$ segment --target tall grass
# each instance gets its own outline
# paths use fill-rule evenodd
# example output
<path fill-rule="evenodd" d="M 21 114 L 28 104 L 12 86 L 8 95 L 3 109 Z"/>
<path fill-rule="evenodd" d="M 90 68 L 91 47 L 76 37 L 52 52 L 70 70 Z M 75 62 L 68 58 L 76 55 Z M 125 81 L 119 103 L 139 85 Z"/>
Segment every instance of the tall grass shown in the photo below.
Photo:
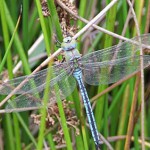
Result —
<path fill-rule="evenodd" d="M 58 49 L 53 39 L 53 35 L 55 34 L 58 41 L 62 42 L 63 34 L 59 20 L 58 8 L 53 0 L 47 0 L 48 8 L 51 14 L 47 17 L 43 17 L 41 4 L 39 0 L 32 1 L 24 0 L 22 2 L 7 0 L 6 1 L 0 0 L 0 79 L 3 80 L 7 78 L 11 79 L 20 75 L 28 75 L 43 62 L 42 54 L 49 56 Z M 39 111 L 29 111 L 21 113 L 1 114 L 0 135 L 0 149 L 10 150 L 29 149 L 43 149 L 49 148 L 53 150 L 60 149 L 95 150 L 95 146 L 89 129 L 87 125 L 86 116 L 82 102 L 80 100 L 78 89 L 76 88 L 72 94 L 66 98 L 73 103 L 70 107 L 70 112 L 75 112 L 74 115 L 80 123 L 77 126 L 76 122 L 69 122 L 69 113 L 67 117 L 66 109 L 60 100 L 59 94 L 56 98 L 58 102 L 58 120 L 55 120 L 55 124 L 47 128 L 47 109 L 44 108 Z M 140 111 L 141 102 L 140 91 L 141 86 L 137 80 L 137 77 L 133 77 L 112 89 L 111 92 L 108 92 L 96 99 L 93 111 L 95 116 L 97 126 L 100 133 L 107 139 L 114 149 L 119 150 L 124 149 L 126 145 L 130 149 L 141 149 L 140 136 L 141 136 Z M 137 35 L 137 30 L 134 21 L 131 17 L 127 25 L 125 26 L 130 8 L 125 0 L 117 2 L 102 18 L 98 25 L 114 33 L 130 38 Z M 78 38 L 78 48 L 81 54 L 86 54 L 90 52 L 105 48 L 110 47 L 118 43 L 120 40 L 113 37 L 93 28 L 91 28 Z M 88 0 L 76 1 L 76 3 L 78 10 L 78 15 L 88 20 L 90 20 L 100 12 L 106 5 L 110 3 L 110 0 L 105 1 L 103 0 L 96 1 Z M 142 1 L 135 0 L 134 7 L 141 34 L 149 32 L 149 14 L 150 4 L 149 0 Z M 150 145 L 149 140 L 150 132 L 149 127 L 150 117 L 149 101 L 148 103 L 150 93 L 149 70 L 146 70 L 145 89 L 146 93 L 145 100 L 145 139 L 147 142 L 146 149 L 149 149 Z M 41 34 L 43 32 L 44 38 L 41 42 L 44 46 L 43 51 L 39 52 L 35 47 L 34 51 L 33 62 L 28 61 L 32 58 L 28 54 L 28 50 L 35 42 Z M 90 99 L 110 86 L 108 85 L 104 86 L 100 85 L 98 87 L 86 85 L 87 89 Z M 30 116 L 31 113 L 41 114 L 40 124 L 36 126 Z M 71 21 L 71 25 L 75 25 L 79 30 L 83 28 L 85 24 L 78 19 L 77 21 Z M 134 112 L 133 124 L 130 125 L 130 111 L 134 104 L 136 108 Z M 47 99 L 49 88 L 50 87 L 46 86 L 43 102 L 47 106 Z M 17 72 L 13 70 L 21 59 L 22 64 L 21 68 L 18 68 Z M 58 145 L 56 140 L 62 133 L 63 135 L 61 140 Z M 18 19 L 19 17 L 21 6 L 23 7 L 23 11 L 21 13 L 21 21 Z M 101 149 L 108 149 L 107 145 L 103 144 Z M 132 138 L 126 138 L 127 133 L 131 134 Z M 4 100 L 4 96 L 0 95 L 0 101 Z M 133 103 L 135 98 L 137 98 L 137 103 Z M 57 131 L 61 131 L 62 132 L 57 135 Z M 58 60 L 63 57 L 58 56 Z M 59 124 L 61 125 L 61 129 L 56 127 L 60 127 Z M 36 59 L 38 55 L 40 59 Z M 130 141 L 129 146 L 128 145 L 128 140 Z M 48 80 L 51 77 L 47 76 Z"/>

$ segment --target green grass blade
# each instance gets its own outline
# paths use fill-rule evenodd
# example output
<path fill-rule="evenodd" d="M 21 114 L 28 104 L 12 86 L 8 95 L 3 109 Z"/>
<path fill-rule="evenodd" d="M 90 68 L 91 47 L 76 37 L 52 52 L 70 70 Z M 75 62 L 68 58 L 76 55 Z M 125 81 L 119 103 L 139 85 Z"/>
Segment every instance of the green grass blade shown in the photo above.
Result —
<path fill-rule="evenodd" d="M 4 44 L 6 45 L 4 46 L 6 47 L 8 45 L 7 49 L 2 61 L 0 65 L 0 72 L 2 72 L 2 70 L 6 61 L 7 57 L 9 57 L 7 62 L 9 63 L 8 67 L 9 69 L 9 66 L 13 66 L 10 64 L 11 52 L 10 54 L 10 49 L 12 45 L 15 35 L 17 31 L 20 20 L 20 16 L 18 20 L 15 28 L 11 39 L 9 43 L 9 44 Z M 5 43 L 6 43 L 7 40 L 7 42 L 8 43 L 8 31 L 6 28 L 7 27 L 5 18 L 5 14 L 3 12 L 5 11 L 2 11 L 3 9 L 3 5 L 1 5 L 1 9 L 2 19 L 3 28 L 4 30 L 3 31 L 4 35 L 4 39 Z"/>
<path fill-rule="evenodd" d="M 39 0 L 35 0 L 38 11 L 39 16 L 42 30 L 43 32 L 45 43 L 46 49 L 48 54 L 50 54 L 50 41 L 49 41 L 51 33 L 50 35 L 50 33 L 47 22 L 47 21 L 46 17 L 45 19 L 42 13 L 42 9 L 41 4 Z"/>
<path fill-rule="evenodd" d="M 26 73 L 26 74 L 30 74 L 31 73 L 30 69 L 26 56 L 20 40 L 17 33 L 16 34 L 14 38 L 14 43 L 16 47 L 18 53 L 22 61 L 23 66 Z M 7 15 L 6 14 L 6 19 L 8 23 L 9 28 L 11 32 L 12 34 L 14 30 L 14 25 L 12 19 L 11 19 L 9 11 L 6 4 L 4 3 L 5 10 Z"/>
<path fill-rule="evenodd" d="M 47 112 L 47 111 L 46 107 L 42 107 L 44 108 L 41 108 L 41 114 L 42 118 L 41 116 L 40 126 L 38 138 L 38 142 L 37 149 L 39 149 L 39 150 L 43 148 L 43 143 L 45 136 L 44 138 L 44 133 L 46 125 L 46 118 L 45 120 Z M 47 106 L 49 98 L 49 91 L 50 89 L 49 82 L 51 78 L 51 72 L 48 70 L 46 78 L 46 86 L 44 91 L 43 104 L 45 106 Z"/>
<path fill-rule="evenodd" d="M 53 140 L 53 136 L 50 132 L 47 136 L 47 137 L 49 144 L 50 148 L 51 146 L 51 150 L 56 150 L 55 145 Z"/>
<path fill-rule="evenodd" d="M 28 19 L 29 13 L 28 14 L 29 10 L 29 1 L 27 0 L 23 0 L 23 6 L 22 21 L 22 35 L 23 39 L 22 37 L 23 46 L 25 50 L 26 54 L 26 57 L 27 55 L 28 57 L 27 52 L 29 45 L 29 41 L 28 43 L 29 39 L 28 36 L 29 38 L 29 36 L 28 32 L 29 34 L 28 29 L 28 23 L 29 17 Z"/>
<path fill-rule="evenodd" d="M 14 138 L 13 131 L 13 127 L 11 125 L 11 115 L 10 114 L 6 114 L 4 118 L 2 124 L 3 122 L 4 130 L 4 134 L 5 138 L 4 142 L 5 146 L 5 150 L 15 150 L 15 144 L 12 139 Z"/>
<path fill-rule="evenodd" d="M 47 0 L 49 11 L 50 9 L 50 15 L 52 19 L 53 26 L 55 27 L 57 37 L 59 41 L 62 41 L 63 39 L 62 31 L 60 25 L 58 15 L 56 9 L 56 7 L 54 3 L 54 0 Z"/>

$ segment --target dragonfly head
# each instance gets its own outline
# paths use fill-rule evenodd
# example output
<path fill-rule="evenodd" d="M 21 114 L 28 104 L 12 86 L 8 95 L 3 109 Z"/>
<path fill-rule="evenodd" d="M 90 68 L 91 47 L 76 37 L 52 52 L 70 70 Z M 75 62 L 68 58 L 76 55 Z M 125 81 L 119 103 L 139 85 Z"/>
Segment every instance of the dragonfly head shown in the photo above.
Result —
<path fill-rule="evenodd" d="M 76 41 L 69 36 L 65 38 L 64 37 L 62 44 L 61 43 L 61 48 L 65 51 L 69 51 L 76 48 Z"/>

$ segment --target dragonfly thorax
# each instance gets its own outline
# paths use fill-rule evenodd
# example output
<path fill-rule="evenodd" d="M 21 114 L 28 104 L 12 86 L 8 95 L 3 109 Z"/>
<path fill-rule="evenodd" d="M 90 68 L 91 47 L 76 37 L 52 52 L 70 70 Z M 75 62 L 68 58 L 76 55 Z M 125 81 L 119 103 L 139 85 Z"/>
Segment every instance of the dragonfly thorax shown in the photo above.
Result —
<path fill-rule="evenodd" d="M 80 63 L 79 65 L 78 59 L 81 58 L 77 56 L 75 57 L 70 59 L 70 63 L 72 68 L 75 69 L 80 68 Z"/>

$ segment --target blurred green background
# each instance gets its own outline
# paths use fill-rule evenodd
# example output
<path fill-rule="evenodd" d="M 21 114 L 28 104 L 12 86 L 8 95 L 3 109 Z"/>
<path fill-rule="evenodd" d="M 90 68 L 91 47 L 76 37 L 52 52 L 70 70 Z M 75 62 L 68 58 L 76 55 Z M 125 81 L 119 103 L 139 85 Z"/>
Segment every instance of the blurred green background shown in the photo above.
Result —
<path fill-rule="evenodd" d="M 59 49 L 54 39 L 55 36 L 58 41 L 62 42 L 63 36 L 66 36 L 68 33 L 73 36 L 86 25 L 78 19 L 72 18 L 72 15 L 61 8 L 57 0 L 55 2 L 52 0 L 42 1 L 36 0 L 32 1 L 26 0 L 0 0 L 0 78 L 3 82 L 7 78 L 11 79 L 23 75 L 28 75 L 37 67 L 49 56 Z M 46 110 L 42 109 L 41 111 L 30 111 L 18 113 L 4 114 L 0 114 L 0 149 L 10 150 L 31 149 L 49 149 L 53 150 L 60 149 L 94 150 L 95 148 L 93 140 L 89 129 L 86 125 L 86 116 L 85 112 L 82 108 L 82 104 L 78 93 L 78 88 L 67 99 L 74 103 L 70 106 L 67 101 L 66 104 L 59 104 L 58 108 L 59 110 L 58 115 L 59 119 L 55 119 L 55 124 L 47 126 L 47 120 L 48 116 Z M 115 150 L 120 150 L 125 149 L 126 138 L 127 130 L 129 127 L 129 121 L 131 106 L 136 105 L 133 121 L 132 138 L 130 145 L 130 149 L 135 150 L 141 149 L 141 143 L 139 142 L 141 134 L 140 114 L 141 98 L 140 86 L 137 94 L 135 85 L 136 81 L 136 77 L 133 77 L 112 89 L 111 91 L 96 99 L 94 110 L 95 117 L 99 132 L 106 138 L 113 138 L 110 143 Z M 102 17 L 98 24 L 100 26 L 110 31 L 128 38 L 131 38 L 137 35 L 137 30 L 132 15 L 129 16 L 130 8 L 126 0 L 120 0 Z M 78 48 L 81 54 L 86 54 L 90 52 L 105 48 L 110 47 L 118 43 L 119 39 L 113 37 L 93 28 L 91 28 L 78 38 Z M 106 7 L 111 1 L 109 0 L 87 0 L 77 1 L 63 0 L 64 3 L 76 14 L 88 20 L 90 20 Z M 133 6 L 139 26 L 141 34 L 149 33 L 150 21 L 150 0 L 135 0 Z M 145 69 L 145 139 L 148 143 L 146 149 L 150 149 L 150 130 L 149 126 L 150 122 L 150 77 L 149 69 Z M 109 86 L 102 86 L 96 87 L 87 85 L 87 90 L 90 98 L 91 98 L 104 90 Z M 39 125 L 33 123 L 33 116 L 31 119 L 31 113 L 42 115 L 36 120 L 41 121 Z M 70 110 L 70 111 L 76 119 L 69 122 L 70 115 L 65 112 Z M 137 104 L 131 104 L 136 97 L 137 95 Z M 6 96 L 0 95 L 0 102 Z M 107 149 L 107 145 L 103 144 L 102 149 Z M 21 18 L 19 21 L 20 10 L 22 6 Z M 63 56 L 59 55 L 57 60 L 61 60 Z M 59 112 L 63 112 L 64 110 L 65 114 L 59 116 Z M 27 53 L 29 49 L 34 51 L 30 54 Z M 20 61 L 23 63 L 18 67 L 17 66 Z M 67 108 L 62 109 L 64 105 L 68 105 Z M 80 122 L 76 124 L 77 119 Z M 129 18 L 127 23 L 128 16 Z"/>

